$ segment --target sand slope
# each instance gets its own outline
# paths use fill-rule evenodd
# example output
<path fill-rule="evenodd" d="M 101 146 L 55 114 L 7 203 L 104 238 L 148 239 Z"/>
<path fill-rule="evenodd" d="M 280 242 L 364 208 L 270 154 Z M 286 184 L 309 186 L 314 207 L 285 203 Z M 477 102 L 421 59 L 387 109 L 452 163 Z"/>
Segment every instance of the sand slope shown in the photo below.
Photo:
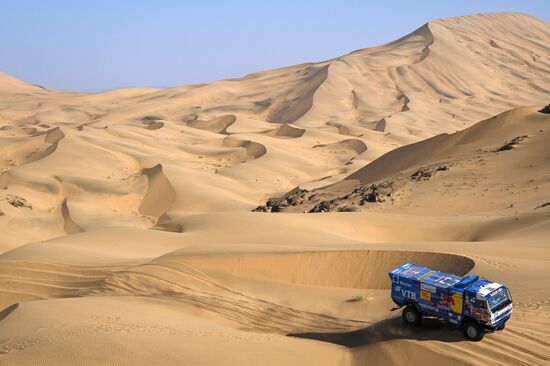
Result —
<path fill-rule="evenodd" d="M 452 134 L 444 134 L 393 150 L 353 173 L 338 183 L 309 191 L 291 191 L 276 200 L 276 211 L 300 212 L 381 210 L 395 212 L 421 213 L 425 212 L 446 214 L 450 209 L 454 213 L 490 213 L 502 215 L 521 212 L 536 212 L 548 200 L 550 161 L 547 156 L 550 127 L 550 114 L 541 113 L 542 106 L 514 109 Z"/>
<path fill-rule="evenodd" d="M 550 184 L 549 115 L 539 112 L 550 96 L 550 25 L 522 13 L 484 14 L 433 21 L 398 40 L 330 60 L 255 73 L 242 78 L 166 89 L 134 88 L 94 94 L 65 92 L 34 86 L 0 73 L 0 365 L 52 364 L 65 365 L 115 364 L 285 365 L 444 364 L 497 365 L 550 363 L 550 286 L 545 275 L 550 272 L 548 240 L 550 233 Z M 408 260 L 458 274 L 475 273 L 510 286 L 516 307 L 505 331 L 488 335 L 482 343 L 466 342 L 460 331 L 433 320 L 417 331 L 404 328 L 389 299 L 387 271 Z M 287 203 L 276 202 L 283 213 L 250 212 L 271 197 L 282 197 Z"/>

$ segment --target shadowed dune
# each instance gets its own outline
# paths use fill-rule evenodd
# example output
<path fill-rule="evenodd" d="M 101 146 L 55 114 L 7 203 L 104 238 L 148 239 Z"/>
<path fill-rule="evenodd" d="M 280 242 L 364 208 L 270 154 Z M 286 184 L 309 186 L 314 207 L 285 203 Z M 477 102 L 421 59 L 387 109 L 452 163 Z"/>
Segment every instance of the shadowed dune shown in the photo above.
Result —
<path fill-rule="evenodd" d="M 237 147 L 241 147 L 245 149 L 248 156 L 254 159 L 258 159 L 267 153 L 266 147 L 262 144 L 248 140 L 241 140 L 234 138 L 227 137 L 223 141 L 223 145 L 227 147 L 235 148 Z"/>
<path fill-rule="evenodd" d="M 0 311 L 0 321 L 1 321 L 11 314 L 14 311 L 19 307 L 19 303 L 15 303 L 15 304 L 9 306 L 4 309 L 5 310 Z"/>
<path fill-rule="evenodd" d="M 164 126 L 164 122 L 158 121 L 153 121 L 155 122 L 148 123 L 146 127 L 146 129 L 151 130 L 156 130 L 161 128 Z"/>
<path fill-rule="evenodd" d="M 218 117 L 211 120 L 205 120 L 195 119 L 188 122 L 187 123 L 188 126 L 199 129 L 224 134 L 228 134 L 227 129 L 230 126 L 235 123 L 236 119 L 235 115 L 225 115 Z"/>
<path fill-rule="evenodd" d="M 61 209 L 62 215 L 64 222 L 64 229 L 66 233 L 70 235 L 71 234 L 77 233 L 82 231 L 82 229 L 79 225 L 74 222 L 70 215 L 70 213 L 68 208 L 66 199 L 64 199 L 61 205 Z"/>
<path fill-rule="evenodd" d="M 383 250 L 370 250 L 368 251 L 332 251 L 268 254 L 258 254 L 194 256 L 183 258 L 184 262 L 198 269 L 220 272 L 245 278 L 312 286 L 381 289 L 388 289 L 391 283 L 387 272 L 408 261 L 447 272 L 463 275 L 469 272 L 474 266 L 474 262 L 469 258 L 452 254 L 415 252 Z"/>
<path fill-rule="evenodd" d="M 367 151 L 367 145 L 363 141 L 356 139 L 347 139 L 342 141 L 330 144 L 318 145 L 314 146 L 314 148 L 333 149 L 346 148 L 355 151 L 355 153 L 360 154 Z"/>
<path fill-rule="evenodd" d="M 23 165 L 40 160 L 52 154 L 57 149 L 59 141 L 65 137 L 64 133 L 57 127 L 47 131 L 39 132 L 34 131 L 30 136 L 24 139 L 15 137 L 1 138 L 0 151 L 1 155 L 0 162 L 0 170 L 3 162 L 6 168 L 11 168 Z"/>
<path fill-rule="evenodd" d="M 146 192 L 139 207 L 139 212 L 143 215 L 151 216 L 159 218 L 170 208 L 176 197 L 176 193 L 170 182 L 163 172 L 162 164 L 158 164 L 154 166 L 155 167 L 143 169 L 142 174 L 146 176 L 148 181 L 147 191 Z"/>
<path fill-rule="evenodd" d="M 306 75 L 301 79 L 298 85 L 278 100 L 272 103 L 266 121 L 274 123 L 283 123 L 287 124 L 296 121 L 310 109 L 313 103 L 313 97 L 316 91 L 327 78 L 329 70 L 329 64 L 318 68 L 312 67 L 305 70 Z"/>
<path fill-rule="evenodd" d="M 273 137 L 282 138 L 299 138 L 303 136 L 306 130 L 304 129 L 298 128 L 286 123 L 285 123 L 278 128 L 267 132 L 265 134 Z"/>

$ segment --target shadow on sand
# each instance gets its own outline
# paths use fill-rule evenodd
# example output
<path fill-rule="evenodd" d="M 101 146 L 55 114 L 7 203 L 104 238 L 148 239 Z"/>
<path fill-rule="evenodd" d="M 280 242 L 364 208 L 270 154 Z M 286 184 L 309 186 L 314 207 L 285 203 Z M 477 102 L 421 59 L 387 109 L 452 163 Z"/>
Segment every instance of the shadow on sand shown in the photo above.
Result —
<path fill-rule="evenodd" d="M 287 335 L 289 336 L 317 340 L 336 344 L 351 348 L 367 345 L 390 340 L 401 339 L 428 340 L 434 340 L 446 342 L 458 342 L 466 340 L 461 330 L 456 328 L 449 324 L 434 318 L 425 318 L 420 326 L 416 327 L 410 327 L 404 324 L 401 318 L 392 318 L 375 323 L 365 328 L 353 331 L 340 333 L 317 333 L 313 332 L 303 333 L 292 333 Z"/>
<path fill-rule="evenodd" d="M 5 308 L 4 310 L 0 311 L 0 321 L 7 317 L 9 314 L 19 307 L 19 303 L 15 303 Z"/>

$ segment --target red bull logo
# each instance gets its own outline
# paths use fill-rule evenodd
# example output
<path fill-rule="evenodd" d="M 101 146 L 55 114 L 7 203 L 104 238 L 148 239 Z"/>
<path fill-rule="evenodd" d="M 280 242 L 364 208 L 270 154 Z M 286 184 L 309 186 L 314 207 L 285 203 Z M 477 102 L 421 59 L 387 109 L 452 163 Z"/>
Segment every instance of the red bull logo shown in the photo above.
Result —
<path fill-rule="evenodd" d="M 441 301 L 448 304 L 452 306 L 455 306 L 455 301 L 453 297 L 454 296 L 445 296 L 447 297 L 442 297 Z"/>
<path fill-rule="evenodd" d="M 441 303 L 444 303 L 449 305 L 452 311 L 459 314 L 462 313 L 463 301 L 462 295 L 458 294 L 454 294 L 451 296 L 445 296 L 441 298 Z"/>

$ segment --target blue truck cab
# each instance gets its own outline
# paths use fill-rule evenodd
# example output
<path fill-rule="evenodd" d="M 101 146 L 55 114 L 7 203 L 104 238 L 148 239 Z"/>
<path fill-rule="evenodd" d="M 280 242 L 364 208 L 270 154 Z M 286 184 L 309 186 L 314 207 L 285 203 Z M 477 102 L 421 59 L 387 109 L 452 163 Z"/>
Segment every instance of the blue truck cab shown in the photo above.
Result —
<path fill-rule="evenodd" d="M 503 285 L 473 276 L 462 277 L 438 271 L 410 263 L 407 263 L 389 272 L 392 285 L 391 290 L 391 298 L 396 303 L 397 309 L 405 306 L 402 316 L 406 324 L 413 325 L 419 325 L 423 316 L 433 316 L 449 322 L 458 327 L 462 326 L 467 338 L 478 341 L 482 339 L 485 332 L 503 330 L 512 313 L 512 300 L 509 290 Z"/>

